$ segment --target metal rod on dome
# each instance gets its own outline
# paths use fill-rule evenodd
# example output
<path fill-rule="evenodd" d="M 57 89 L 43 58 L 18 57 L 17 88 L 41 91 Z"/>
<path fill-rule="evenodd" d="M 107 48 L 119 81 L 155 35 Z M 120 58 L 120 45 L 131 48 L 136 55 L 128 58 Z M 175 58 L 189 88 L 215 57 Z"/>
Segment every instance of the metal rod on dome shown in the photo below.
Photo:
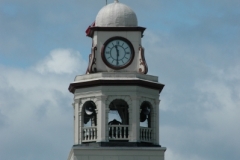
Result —
<path fill-rule="evenodd" d="M 106 0 L 106 6 L 108 3 L 108 1 Z"/>

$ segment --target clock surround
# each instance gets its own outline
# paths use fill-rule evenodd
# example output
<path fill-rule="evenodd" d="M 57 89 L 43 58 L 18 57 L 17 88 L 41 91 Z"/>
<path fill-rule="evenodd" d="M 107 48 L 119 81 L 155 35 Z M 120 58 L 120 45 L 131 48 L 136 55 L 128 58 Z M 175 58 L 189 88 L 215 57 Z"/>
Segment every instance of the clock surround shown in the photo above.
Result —
<path fill-rule="evenodd" d="M 132 62 L 135 56 L 135 53 L 134 48 L 131 42 L 127 39 L 123 37 L 117 36 L 110 38 L 103 44 L 101 52 L 101 56 L 104 63 L 110 68 L 117 70 L 123 69 L 129 66 Z M 109 55 L 108 57 L 106 56 Z"/>

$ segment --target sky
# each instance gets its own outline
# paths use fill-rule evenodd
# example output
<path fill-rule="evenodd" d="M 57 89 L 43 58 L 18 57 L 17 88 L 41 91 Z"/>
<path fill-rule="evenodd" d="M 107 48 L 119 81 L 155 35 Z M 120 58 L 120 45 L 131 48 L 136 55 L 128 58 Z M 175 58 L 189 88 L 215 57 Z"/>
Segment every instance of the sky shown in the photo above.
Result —
<path fill-rule="evenodd" d="M 166 160 L 228 160 L 240 160 L 240 73 L 240 0 L 234 0 L 134 0 L 118 0 L 134 9 L 137 16 L 139 26 L 147 28 L 142 39 L 149 70 L 148 74 L 158 76 L 159 82 L 166 84 L 160 96 L 160 144 L 168 149 L 165 153 Z M 91 49 L 91 38 L 85 36 L 85 30 L 95 19 L 98 12 L 105 4 L 106 0 L 40 0 L 0 0 L 0 158 L 6 160 L 16 159 L 21 160 L 66 160 L 73 143 L 73 110 L 72 106 L 73 96 L 68 90 L 68 86 L 74 79 L 76 75 L 84 75 L 87 68 L 88 59 Z M 110 4 L 114 0 L 108 0 Z"/>

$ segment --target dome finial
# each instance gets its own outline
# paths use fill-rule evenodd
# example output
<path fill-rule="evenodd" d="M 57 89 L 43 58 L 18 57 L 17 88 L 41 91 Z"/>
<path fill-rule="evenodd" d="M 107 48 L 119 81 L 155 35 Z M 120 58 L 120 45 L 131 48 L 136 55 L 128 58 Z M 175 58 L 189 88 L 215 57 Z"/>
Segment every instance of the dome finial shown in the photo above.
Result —
<path fill-rule="evenodd" d="M 116 0 L 113 2 L 117 3 L 120 1 Z"/>

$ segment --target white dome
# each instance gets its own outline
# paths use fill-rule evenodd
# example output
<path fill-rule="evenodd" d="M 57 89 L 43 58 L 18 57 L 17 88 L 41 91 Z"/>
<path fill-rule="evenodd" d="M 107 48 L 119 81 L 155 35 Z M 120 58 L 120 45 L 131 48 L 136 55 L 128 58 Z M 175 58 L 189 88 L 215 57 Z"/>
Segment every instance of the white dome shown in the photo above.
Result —
<path fill-rule="evenodd" d="M 137 17 L 134 11 L 129 7 L 123 4 L 118 2 L 118 0 L 115 0 L 115 2 L 107 5 L 100 10 L 96 18 L 95 25 L 95 26 L 102 27 L 137 27 L 138 25 Z"/>

